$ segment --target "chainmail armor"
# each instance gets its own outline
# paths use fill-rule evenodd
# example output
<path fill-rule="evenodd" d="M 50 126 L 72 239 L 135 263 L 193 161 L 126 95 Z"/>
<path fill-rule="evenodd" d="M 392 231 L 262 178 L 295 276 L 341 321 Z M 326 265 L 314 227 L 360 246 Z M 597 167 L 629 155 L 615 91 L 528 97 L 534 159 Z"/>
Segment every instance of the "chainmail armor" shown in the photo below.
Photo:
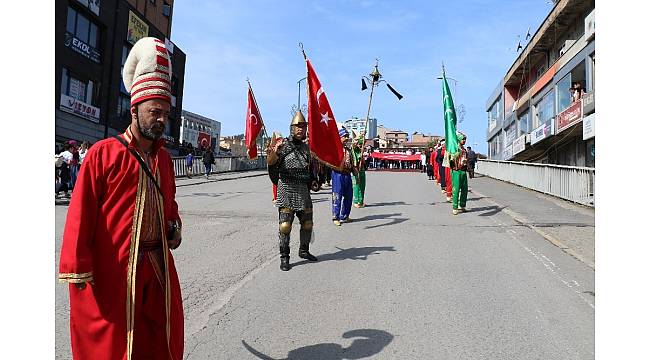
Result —
<path fill-rule="evenodd" d="M 296 142 L 291 138 L 287 138 L 278 151 L 278 156 L 283 159 L 279 165 L 279 177 L 277 189 L 277 199 L 276 206 L 280 208 L 288 208 L 296 211 L 312 208 L 312 203 L 310 195 L 310 184 L 311 180 L 310 163 L 311 157 L 308 145 L 302 141 Z"/>

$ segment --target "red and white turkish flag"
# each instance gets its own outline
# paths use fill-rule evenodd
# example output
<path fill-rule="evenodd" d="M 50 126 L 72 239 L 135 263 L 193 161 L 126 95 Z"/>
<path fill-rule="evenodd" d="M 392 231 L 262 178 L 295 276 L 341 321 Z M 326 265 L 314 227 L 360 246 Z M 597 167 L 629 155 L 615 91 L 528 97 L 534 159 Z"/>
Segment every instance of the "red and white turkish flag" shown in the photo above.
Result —
<path fill-rule="evenodd" d="M 246 140 L 247 153 L 248 157 L 253 160 L 257 158 L 257 144 L 256 140 L 261 130 L 264 126 L 260 112 L 255 100 L 250 84 L 249 83 L 248 92 L 248 100 L 246 121 L 245 142 Z"/>
<path fill-rule="evenodd" d="M 319 160 L 325 163 L 335 169 L 340 170 L 343 161 L 344 153 L 337 126 L 334 116 L 326 95 L 314 70 L 310 61 L 306 58 L 307 68 L 308 110 L 308 120 L 309 142 L 310 149 L 313 155 Z"/>

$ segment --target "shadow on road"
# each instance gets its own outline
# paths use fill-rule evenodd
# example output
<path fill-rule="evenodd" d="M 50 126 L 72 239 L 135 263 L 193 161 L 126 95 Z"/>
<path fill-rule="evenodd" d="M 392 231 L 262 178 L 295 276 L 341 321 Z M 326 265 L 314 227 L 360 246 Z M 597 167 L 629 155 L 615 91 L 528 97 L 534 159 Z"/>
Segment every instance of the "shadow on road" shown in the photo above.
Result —
<path fill-rule="evenodd" d="M 371 329 L 358 329 L 345 332 L 342 336 L 344 339 L 355 338 L 349 347 L 344 347 L 339 344 L 331 343 L 325 343 L 306 346 L 289 351 L 285 360 L 331 360 L 360 359 L 372 356 L 380 352 L 393 340 L 394 336 L 386 331 Z M 243 346 L 251 353 L 260 359 L 267 360 L 277 360 L 264 354 L 253 348 L 242 339 Z"/>
<path fill-rule="evenodd" d="M 469 213 L 486 211 L 480 214 L 478 215 L 480 216 L 491 216 L 495 215 L 500 212 L 505 208 L 507 208 L 505 206 L 501 207 L 494 205 L 493 206 L 489 206 L 473 208 L 470 208 L 466 211 Z"/>
<path fill-rule="evenodd" d="M 365 205 L 365 207 L 376 207 L 385 206 L 404 205 L 410 205 L 402 201 L 397 201 L 395 202 L 388 202 L 374 203 Z"/>
<path fill-rule="evenodd" d="M 353 223 L 376 220 L 392 220 L 387 223 L 369 226 L 366 226 L 365 229 L 370 229 L 385 226 L 395 225 L 404 222 L 408 220 L 407 218 L 400 218 L 396 216 L 402 216 L 402 213 L 393 213 L 389 214 L 378 214 L 365 216 L 360 218 L 356 218 L 352 219 Z"/>
<path fill-rule="evenodd" d="M 318 255 L 318 262 L 332 261 L 351 260 L 367 260 L 368 256 L 373 255 L 377 255 L 384 251 L 396 251 L 393 246 L 385 246 L 383 247 L 366 247 L 343 249 L 336 247 L 339 251 L 333 253 Z M 302 265 L 309 262 L 307 260 L 303 260 L 292 264 L 293 267 Z"/>

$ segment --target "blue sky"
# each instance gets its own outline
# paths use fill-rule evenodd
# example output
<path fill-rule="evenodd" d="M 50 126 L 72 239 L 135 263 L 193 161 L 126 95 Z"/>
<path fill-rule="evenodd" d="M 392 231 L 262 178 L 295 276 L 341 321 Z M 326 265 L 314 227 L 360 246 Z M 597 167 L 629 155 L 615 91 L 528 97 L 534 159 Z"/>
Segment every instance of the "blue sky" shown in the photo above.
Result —
<path fill-rule="evenodd" d="M 357 0 L 307 1 L 193 1 L 175 1 L 171 38 L 187 55 L 183 108 L 222 122 L 222 135 L 243 134 L 246 109 L 246 77 L 250 79 L 268 132 L 275 130 L 287 135 L 291 106 L 297 103 L 298 91 L 297 81 L 305 76 L 306 68 L 297 43 L 302 42 L 325 90 L 337 121 L 342 122 L 352 116 L 365 117 L 369 93 L 360 91 L 360 78 L 372 70 L 376 57 L 380 58 L 379 68 L 385 79 L 405 97 L 399 102 L 383 85 L 375 90 L 371 115 L 388 128 L 444 135 L 440 75 L 443 60 L 449 76 L 458 80 L 457 86 L 450 82 L 456 105 L 463 104 L 466 110 L 465 118 L 458 128 L 469 136 L 468 143 L 485 154 L 487 118 L 485 111 L 486 100 L 516 58 L 517 34 L 523 38 L 528 28 L 534 33 L 553 6 L 545 0 L 523 1 L 483 0 L 461 1 L 389 1 Z M 301 102 L 306 101 L 303 81 Z"/>

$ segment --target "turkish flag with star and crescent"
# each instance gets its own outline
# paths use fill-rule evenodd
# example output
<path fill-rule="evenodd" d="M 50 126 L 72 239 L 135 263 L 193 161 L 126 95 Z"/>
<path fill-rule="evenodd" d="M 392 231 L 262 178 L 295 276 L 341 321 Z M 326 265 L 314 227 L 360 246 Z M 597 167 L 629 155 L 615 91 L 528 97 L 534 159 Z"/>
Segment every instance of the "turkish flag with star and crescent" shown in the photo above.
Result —
<path fill-rule="evenodd" d="M 250 85 L 249 83 L 248 92 L 248 100 L 246 121 L 245 142 L 246 140 L 247 154 L 249 159 L 253 160 L 257 158 L 257 138 L 264 125 Z"/>
<path fill-rule="evenodd" d="M 339 171 L 343 162 L 344 153 L 337 126 L 334 116 L 326 95 L 314 70 L 310 61 L 306 58 L 307 68 L 308 110 L 308 120 L 309 144 L 312 155 L 322 162 Z"/>

